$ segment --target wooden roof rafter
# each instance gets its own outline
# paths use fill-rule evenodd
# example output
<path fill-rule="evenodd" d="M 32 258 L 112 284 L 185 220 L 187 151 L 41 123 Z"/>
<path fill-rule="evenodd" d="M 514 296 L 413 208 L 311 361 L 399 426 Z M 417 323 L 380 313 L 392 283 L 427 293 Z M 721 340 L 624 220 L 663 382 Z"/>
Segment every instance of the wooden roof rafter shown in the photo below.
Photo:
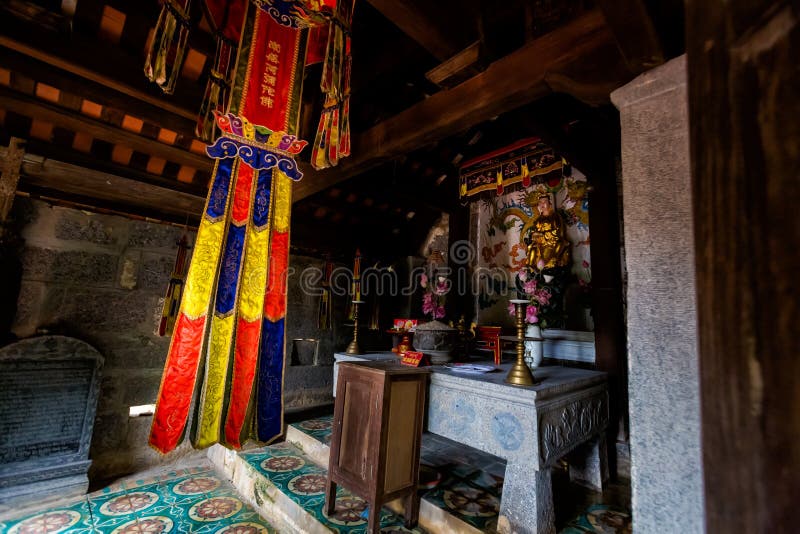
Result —
<path fill-rule="evenodd" d="M 445 61 L 453 57 L 461 51 L 465 43 L 459 43 L 457 39 L 447 33 L 443 25 L 433 20 L 424 13 L 413 0 L 367 0 L 370 4 L 405 33 L 424 48 L 439 61 Z"/>
<path fill-rule="evenodd" d="M 44 30 L 33 24 L 8 17 L 0 17 L 0 46 L 4 47 L 73 75 L 79 77 L 188 120 L 194 120 L 205 88 L 197 83 L 180 83 L 173 95 L 165 96 L 155 85 L 148 82 L 142 73 L 144 62 L 143 42 L 141 55 L 132 55 L 117 47 L 100 45 L 97 40 L 75 32 L 67 34 Z"/>
<path fill-rule="evenodd" d="M 42 101 L 16 93 L 5 88 L 0 88 L 0 109 L 12 110 L 16 113 L 47 122 L 74 132 L 82 132 L 111 143 L 118 144 L 183 165 L 187 165 L 199 170 L 210 171 L 213 165 L 209 158 L 164 143 L 156 142 L 144 136 L 111 126 L 103 122 L 81 115 Z"/>
<path fill-rule="evenodd" d="M 396 115 L 353 137 L 353 155 L 339 163 L 337 167 L 316 172 L 311 180 L 305 180 L 295 185 L 294 200 L 299 200 L 372 168 L 386 161 L 420 147 L 440 140 L 549 94 L 552 90 L 548 79 L 560 88 L 579 90 L 578 96 L 596 101 L 608 98 L 609 89 L 620 86 L 631 77 L 630 72 L 618 70 L 608 73 L 608 79 L 599 78 L 583 83 L 570 84 L 572 67 L 599 50 L 606 50 L 615 46 L 614 39 L 601 12 L 596 9 L 582 15 L 561 27 L 532 41 L 518 50 L 490 64 L 486 70 L 453 88 L 436 94 Z"/>
<path fill-rule="evenodd" d="M 660 41 L 652 18 L 649 14 L 644 0 L 629 0 L 623 3 L 613 0 L 598 0 L 598 4 L 614 34 L 619 49 L 631 71 L 637 74 L 653 68 L 663 63 L 665 59 L 663 47 Z"/>

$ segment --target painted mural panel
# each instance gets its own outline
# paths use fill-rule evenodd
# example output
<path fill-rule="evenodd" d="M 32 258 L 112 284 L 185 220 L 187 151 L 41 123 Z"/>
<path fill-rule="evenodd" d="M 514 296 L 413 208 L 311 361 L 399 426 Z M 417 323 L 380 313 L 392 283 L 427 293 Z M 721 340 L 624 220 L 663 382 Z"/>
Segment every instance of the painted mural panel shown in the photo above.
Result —
<path fill-rule="evenodd" d="M 476 248 L 475 276 L 480 280 L 476 304 L 477 324 L 512 325 L 507 310 L 508 300 L 504 293 L 518 271 L 525 265 L 526 247 L 521 239 L 528 227 L 539 215 L 536 207 L 538 197 L 548 193 L 566 226 L 566 234 L 571 245 L 572 273 L 575 277 L 566 293 L 568 301 L 566 307 L 570 325 L 579 329 L 591 329 L 591 321 L 585 311 L 591 274 L 588 190 L 586 177 L 576 169 L 565 167 L 565 172 L 558 175 L 549 174 L 544 181 L 501 195 L 488 195 L 475 199 L 471 211 L 472 238 Z"/>

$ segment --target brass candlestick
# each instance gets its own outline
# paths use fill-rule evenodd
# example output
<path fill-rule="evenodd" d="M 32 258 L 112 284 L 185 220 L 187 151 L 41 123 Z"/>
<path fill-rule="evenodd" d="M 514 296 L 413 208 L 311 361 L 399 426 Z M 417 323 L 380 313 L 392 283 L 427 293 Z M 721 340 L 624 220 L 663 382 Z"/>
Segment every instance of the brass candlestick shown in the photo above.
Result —
<path fill-rule="evenodd" d="M 357 300 L 353 300 L 352 303 L 354 307 L 353 314 L 354 320 L 354 324 L 353 339 L 346 349 L 346 354 L 359 355 L 363 353 L 360 348 L 358 342 L 358 328 L 359 324 L 358 320 L 359 314 L 359 305 L 364 303 L 364 301 Z"/>
<path fill-rule="evenodd" d="M 524 321 L 528 300 L 514 299 L 510 301 L 515 307 L 517 335 L 516 341 L 517 357 L 508 374 L 505 379 L 505 382 L 513 385 L 524 386 L 529 386 L 534 384 L 534 377 L 524 360 L 525 325 Z"/>

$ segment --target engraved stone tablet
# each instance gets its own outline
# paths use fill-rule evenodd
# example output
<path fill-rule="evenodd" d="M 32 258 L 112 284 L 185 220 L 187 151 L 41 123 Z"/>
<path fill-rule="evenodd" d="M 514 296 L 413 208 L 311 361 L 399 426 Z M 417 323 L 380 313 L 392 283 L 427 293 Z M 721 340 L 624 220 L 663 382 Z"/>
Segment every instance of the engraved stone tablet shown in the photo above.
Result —
<path fill-rule="evenodd" d="M 90 463 L 88 456 L 99 388 L 99 372 L 104 358 L 91 346 L 77 339 L 61 336 L 43 336 L 20 341 L 0 349 L 0 508 L 12 505 L 21 505 L 28 499 L 39 501 L 51 494 L 60 496 L 85 493 L 88 483 L 87 473 Z"/>

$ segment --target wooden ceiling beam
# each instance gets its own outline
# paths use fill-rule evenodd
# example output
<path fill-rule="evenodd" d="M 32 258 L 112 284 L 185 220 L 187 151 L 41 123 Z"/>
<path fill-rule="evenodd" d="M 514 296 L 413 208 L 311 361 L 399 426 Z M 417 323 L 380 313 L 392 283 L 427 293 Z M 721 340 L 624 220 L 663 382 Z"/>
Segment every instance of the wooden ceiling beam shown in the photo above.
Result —
<path fill-rule="evenodd" d="M 665 55 L 653 21 L 648 12 L 644 0 L 629 0 L 622 2 L 615 0 L 598 0 L 598 4 L 604 16 L 614 35 L 617 45 L 629 68 L 635 75 L 664 63 Z"/>
<path fill-rule="evenodd" d="M 126 146 L 135 150 L 179 164 L 189 166 L 201 171 L 211 172 L 213 166 L 211 159 L 158 141 L 117 128 L 106 123 L 83 116 L 33 98 L 25 96 L 4 88 L 0 88 L 0 109 L 6 109 L 25 116 L 45 121 L 74 132 L 80 132 L 110 143 Z"/>
<path fill-rule="evenodd" d="M 454 134 L 540 98 L 552 91 L 547 83 L 547 77 L 566 70 L 584 56 L 613 43 L 613 37 L 600 10 L 592 10 L 563 26 L 529 43 L 520 49 L 493 63 L 482 73 L 449 90 L 440 92 L 354 137 L 352 155 L 333 168 L 311 173 L 295 186 L 293 198 L 297 201 L 376 166 L 383 162 Z M 602 91 L 621 85 L 630 79 L 630 74 L 620 79 L 612 79 L 616 72 L 601 87 Z"/>
<path fill-rule="evenodd" d="M 453 86 L 467 78 L 472 76 L 478 73 L 478 64 L 481 57 L 481 43 L 477 41 L 466 48 L 427 72 L 425 76 L 430 82 L 438 86 L 443 87 Z"/>
<path fill-rule="evenodd" d="M 107 173 L 27 153 L 23 159 L 19 190 L 71 201 L 84 201 L 93 206 L 127 210 L 133 214 L 149 216 L 171 216 L 174 220 L 196 219 L 203 209 L 204 203 L 203 197 L 133 180 Z M 5 149 L 0 149 L 1 156 Z"/>
<path fill-rule="evenodd" d="M 462 46 L 441 30 L 445 26 L 439 21 L 433 20 L 420 10 L 413 0 L 367 0 L 372 6 L 408 36 L 419 44 L 440 61 L 444 61 L 452 57 L 461 51 Z"/>
<path fill-rule="evenodd" d="M 578 100 L 591 106 L 597 106 L 609 103 L 609 96 L 611 92 L 621 85 L 620 80 L 626 80 L 632 77 L 633 73 L 621 59 L 618 50 L 613 41 L 609 40 L 607 43 L 587 53 L 570 64 L 545 75 L 545 82 L 553 93 L 562 93 L 570 95 Z"/>
<path fill-rule="evenodd" d="M 131 180 L 178 191 L 199 197 L 205 198 L 207 194 L 207 184 L 182 182 L 170 177 L 154 174 L 129 166 L 96 157 L 89 153 L 85 153 L 53 143 L 31 138 L 25 142 L 30 152 L 39 156 L 67 163 L 94 171 L 114 175 Z"/>

